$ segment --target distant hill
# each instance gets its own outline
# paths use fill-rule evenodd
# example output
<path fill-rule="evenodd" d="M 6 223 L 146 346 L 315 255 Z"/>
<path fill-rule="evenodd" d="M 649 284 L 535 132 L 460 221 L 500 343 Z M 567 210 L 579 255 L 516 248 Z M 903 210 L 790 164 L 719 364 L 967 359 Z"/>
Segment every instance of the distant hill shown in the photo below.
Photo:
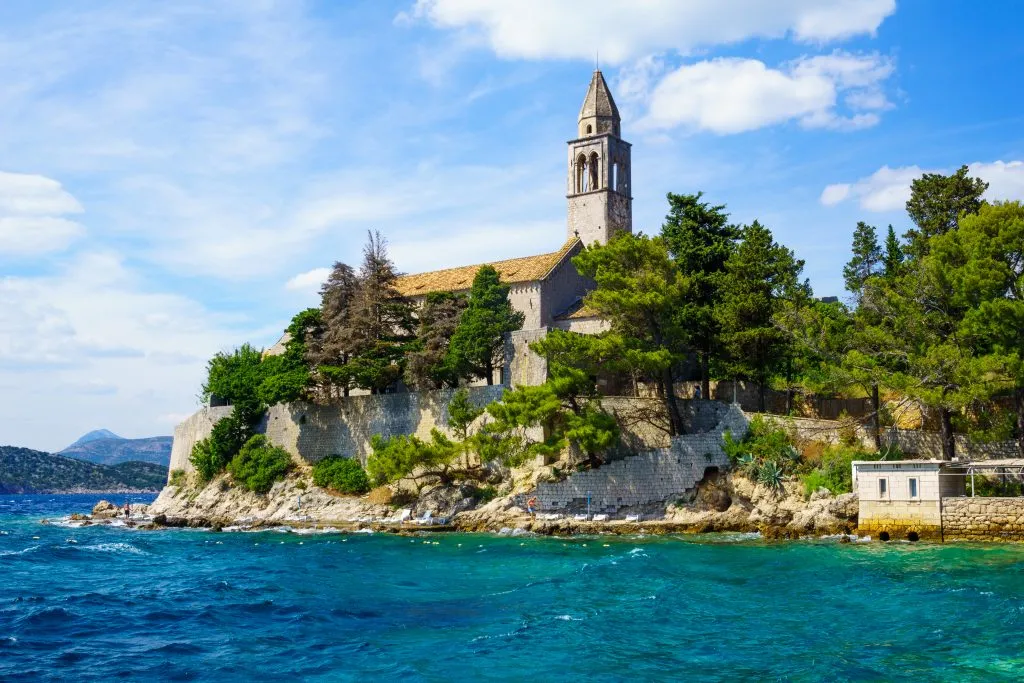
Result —
<path fill-rule="evenodd" d="M 135 491 L 159 491 L 167 479 L 167 467 L 152 463 L 140 462 L 130 462 L 107 466 L 19 447 L 0 446 L 0 494 L 23 493 L 100 492 Z"/>
<path fill-rule="evenodd" d="M 144 462 L 160 464 L 165 467 L 169 466 L 173 436 L 162 436 L 137 439 L 128 439 L 122 438 L 106 430 L 96 430 L 85 435 L 70 446 L 59 452 L 61 455 L 100 464 L 111 465 L 128 462 Z"/>
<path fill-rule="evenodd" d="M 89 432 L 81 437 L 70 446 L 67 448 L 72 448 L 93 441 L 107 439 L 121 440 L 123 438 L 107 429 L 97 429 Z"/>

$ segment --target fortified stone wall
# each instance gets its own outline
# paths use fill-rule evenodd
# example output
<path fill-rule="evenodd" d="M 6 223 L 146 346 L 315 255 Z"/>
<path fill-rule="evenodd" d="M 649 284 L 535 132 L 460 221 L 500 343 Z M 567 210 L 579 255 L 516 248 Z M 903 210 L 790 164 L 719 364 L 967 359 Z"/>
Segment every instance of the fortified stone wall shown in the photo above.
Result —
<path fill-rule="evenodd" d="M 506 337 L 505 346 L 505 365 L 507 369 L 504 375 L 512 387 L 523 386 L 536 386 L 544 383 L 547 379 L 547 364 L 546 359 L 530 350 L 529 345 L 544 338 L 547 334 L 546 328 L 536 330 L 521 330 L 513 332 Z"/>
<path fill-rule="evenodd" d="M 380 434 L 386 437 L 413 434 L 427 439 L 433 427 L 446 431 L 448 406 L 454 390 L 432 392 L 355 396 L 339 399 L 324 405 L 301 402 L 275 405 L 269 409 L 258 431 L 266 434 L 269 441 L 310 462 L 315 462 L 330 455 L 356 457 L 365 464 L 373 434 Z M 195 443 L 209 435 L 214 424 L 231 413 L 232 407 L 202 408 L 175 428 L 170 470 L 194 471 L 189 458 Z M 469 399 L 478 407 L 500 398 L 506 386 L 468 387 Z"/>
<path fill-rule="evenodd" d="M 1024 541 L 1024 498 L 971 497 L 946 498 L 942 502 L 942 517 L 943 535 L 946 540 L 985 541 Z"/>
<path fill-rule="evenodd" d="M 747 419 L 738 408 L 729 406 L 711 432 L 673 437 L 669 447 L 648 451 L 607 464 L 597 469 L 574 474 L 560 482 L 538 484 L 536 495 L 540 510 L 547 512 L 572 513 L 586 512 L 589 495 L 591 512 L 617 515 L 631 512 L 647 512 L 653 506 L 660 506 L 683 495 L 703 479 L 708 469 L 724 470 L 730 465 L 722 447 L 722 435 L 727 430 L 738 436 L 747 433 Z M 707 412 L 697 419 L 706 419 Z"/>
<path fill-rule="evenodd" d="M 209 436 L 214 425 L 217 421 L 231 414 L 233 408 L 228 405 L 218 407 L 204 407 L 176 426 L 174 431 L 169 469 L 169 475 L 178 469 L 188 472 L 194 471 L 189 458 L 195 443 Z"/>

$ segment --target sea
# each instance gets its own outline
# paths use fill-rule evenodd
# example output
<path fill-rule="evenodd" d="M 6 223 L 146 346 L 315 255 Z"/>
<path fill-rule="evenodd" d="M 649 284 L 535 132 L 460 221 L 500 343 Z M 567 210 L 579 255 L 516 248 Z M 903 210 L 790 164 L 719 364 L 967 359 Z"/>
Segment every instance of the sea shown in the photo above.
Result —
<path fill-rule="evenodd" d="M 821 540 L 768 542 L 755 535 L 553 538 L 506 534 L 435 534 L 414 536 L 320 531 L 215 532 L 198 530 L 142 531 L 114 526 L 73 527 L 61 521 L 73 512 L 88 512 L 100 495 L 0 496 L 0 680 L 246 681 L 253 680 L 368 681 L 716 681 L 721 680 L 976 681 L 1024 679 L 1024 547 L 1013 545 L 948 545 Z"/>

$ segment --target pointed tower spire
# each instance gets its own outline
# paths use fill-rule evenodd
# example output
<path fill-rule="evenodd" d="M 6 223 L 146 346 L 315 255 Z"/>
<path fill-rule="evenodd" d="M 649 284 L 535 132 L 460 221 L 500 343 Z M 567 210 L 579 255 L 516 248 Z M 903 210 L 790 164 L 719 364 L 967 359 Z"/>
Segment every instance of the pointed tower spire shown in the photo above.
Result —
<path fill-rule="evenodd" d="M 617 137 L 621 136 L 620 128 L 620 116 L 602 72 L 598 69 L 594 71 L 588 90 L 579 114 L 579 134 L 581 138 L 600 134 L 609 133 Z"/>

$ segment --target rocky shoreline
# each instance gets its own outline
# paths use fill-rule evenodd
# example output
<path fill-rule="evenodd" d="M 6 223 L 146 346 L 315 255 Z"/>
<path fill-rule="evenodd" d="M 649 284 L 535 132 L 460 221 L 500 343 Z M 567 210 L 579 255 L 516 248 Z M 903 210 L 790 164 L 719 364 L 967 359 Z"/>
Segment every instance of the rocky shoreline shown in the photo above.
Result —
<path fill-rule="evenodd" d="M 252 530 L 264 528 L 325 529 L 392 533 L 457 532 L 527 533 L 561 536 L 603 534 L 623 535 L 642 534 L 657 535 L 726 532 L 756 532 L 768 539 L 845 535 L 855 533 L 857 524 L 857 497 L 852 494 L 834 496 L 823 489 L 807 498 L 797 482 L 786 482 L 782 490 L 772 490 L 733 472 L 706 478 L 689 496 L 666 505 L 663 513 L 619 519 L 606 519 L 546 514 L 531 515 L 517 504 L 522 496 L 504 495 L 481 505 L 458 487 L 436 488 L 401 507 L 394 502 L 374 501 L 375 496 L 344 496 L 314 486 L 301 474 L 277 483 L 267 495 L 259 495 L 232 486 L 223 475 L 203 488 L 167 486 L 150 506 L 135 506 L 127 525 L 142 529 L 185 527 L 218 530 Z M 76 515 L 81 524 L 107 523 L 120 518 L 101 504 L 89 515 Z"/>

